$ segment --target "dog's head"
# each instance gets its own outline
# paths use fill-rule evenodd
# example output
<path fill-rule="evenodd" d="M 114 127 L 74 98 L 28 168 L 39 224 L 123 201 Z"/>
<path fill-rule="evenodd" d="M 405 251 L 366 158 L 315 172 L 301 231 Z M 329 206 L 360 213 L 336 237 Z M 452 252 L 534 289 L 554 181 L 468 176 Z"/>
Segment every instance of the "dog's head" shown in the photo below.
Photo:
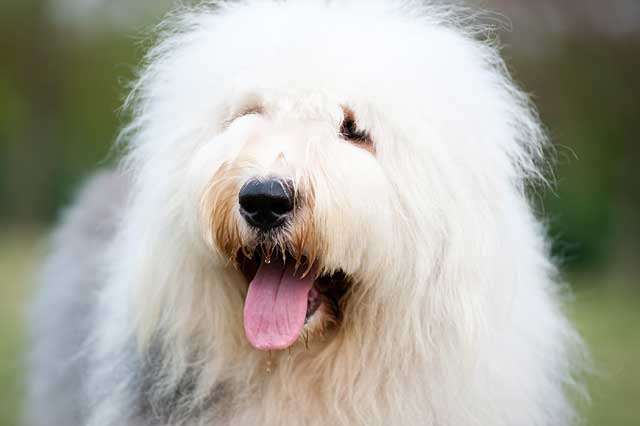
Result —
<path fill-rule="evenodd" d="M 233 308 L 244 322 L 246 337 L 258 349 L 281 349 L 310 337 L 320 342 L 346 332 L 361 339 L 391 330 L 392 340 L 420 334 L 425 310 L 442 319 L 455 303 L 437 303 L 462 290 L 437 283 L 474 281 L 468 271 L 482 271 L 496 262 L 485 257 L 500 250 L 495 230 L 508 221 L 510 209 L 522 208 L 522 178 L 535 169 L 534 161 L 542 136 L 525 98 L 512 86 L 495 51 L 478 42 L 437 9 L 414 5 L 405 11 L 399 2 L 277 2 L 252 1 L 223 6 L 221 10 L 182 15 L 180 27 L 151 53 L 151 60 L 134 93 L 136 119 L 126 132 L 135 136 L 130 158 L 138 177 L 139 222 L 156 230 L 156 248 L 168 251 L 161 258 L 185 270 L 157 278 L 151 285 L 170 287 L 169 277 L 179 281 L 197 269 L 196 285 L 223 286 L 234 294 L 219 301 L 243 300 Z M 185 312 L 200 302 L 204 311 L 217 302 L 193 294 L 188 298 L 175 290 L 162 303 L 185 299 Z M 202 256 L 205 266 L 193 267 L 191 256 Z M 211 318 L 231 309 L 225 305 Z"/>

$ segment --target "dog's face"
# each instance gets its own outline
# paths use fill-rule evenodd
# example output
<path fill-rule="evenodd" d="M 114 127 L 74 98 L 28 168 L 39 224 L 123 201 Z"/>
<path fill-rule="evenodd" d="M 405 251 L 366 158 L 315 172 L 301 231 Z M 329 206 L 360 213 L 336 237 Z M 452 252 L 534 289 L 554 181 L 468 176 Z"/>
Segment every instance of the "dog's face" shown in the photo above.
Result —
<path fill-rule="evenodd" d="M 488 244 L 496 244 L 491 230 L 507 219 L 499 217 L 502 206 L 520 203 L 513 198 L 526 172 L 537 170 L 532 161 L 540 136 L 536 122 L 503 73 L 498 57 L 469 38 L 434 22 L 406 20 L 382 3 L 364 9 L 356 5 L 346 14 L 341 1 L 320 7 L 314 2 L 255 2 L 247 9 L 240 2 L 220 13 L 206 14 L 158 48 L 138 87 L 136 119 L 131 127 L 138 143 L 130 158 L 139 171 L 141 215 L 154 218 L 155 231 L 149 233 L 179 240 L 164 258 L 194 260 L 185 253 L 205 253 L 196 270 L 208 268 L 209 279 L 196 277 L 183 305 L 190 307 L 205 283 L 232 289 L 215 301 L 203 300 L 201 310 L 216 318 L 218 335 L 225 326 L 235 327 L 243 317 L 245 337 L 258 349 L 281 349 L 309 337 L 328 342 L 347 335 L 374 346 L 376 334 L 383 332 L 392 340 L 411 335 L 411 327 L 420 328 L 417 314 L 428 308 L 433 317 L 447 318 L 448 299 L 465 300 L 452 289 L 437 282 L 474 282 L 468 275 L 492 264 L 486 257 Z M 417 305 L 430 291 L 446 302 Z M 162 294 L 172 304 L 173 280 L 167 279 Z M 398 313 L 398 303 L 417 315 L 406 317 Z M 157 314 L 150 310 L 142 323 L 152 325 Z M 190 325 L 199 331 L 208 324 Z M 147 206 L 159 206 L 149 215 Z M 194 323 L 205 320 L 192 314 Z"/>
<path fill-rule="evenodd" d="M 394 190 L 377 157 L 376 133 L 367 123 L 366 115 L 359 116 L 357 108 L 317 96 L 298 96 L 270 96 L 270 101 L 262 100 L 231 111 L 213 145 L 224 148 L 202 194 L 200 206 L 201 226 L 206 239 L 224 263 L 240 272 L 239 291 L 246 292 L 244 310 L 244 328 L 250 343 L 258 349 L 270 350 L 287 348 L 299 339 L 323 337 L 341 325 L 355 285 L 361 291 L 374 282 L 395 251 L 392 235 L 399 230 L 392 219 L 397 213 L 397 202 Z"/>

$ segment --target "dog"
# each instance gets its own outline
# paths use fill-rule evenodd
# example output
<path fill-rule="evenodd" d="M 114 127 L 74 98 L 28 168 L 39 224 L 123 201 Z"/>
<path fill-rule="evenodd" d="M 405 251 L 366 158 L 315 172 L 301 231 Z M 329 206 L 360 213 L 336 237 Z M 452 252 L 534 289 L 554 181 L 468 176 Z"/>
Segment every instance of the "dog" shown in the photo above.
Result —
<path fill-rule="evenodd" d="M 533 212 L 527 189 L 544 180 L 546 138 L 533 106 L 508 75 L 494 42 L 482 35 L 484 28 L 453 7 L 413 1 L 248 1 L 222 2 L 182 10 L 169 16 L 126 102 L 133 118 L 123 130 L 120 145 L 127 147 L 119 168 L 98 173 L 81 192 L 56 232 L 34 311 L 28 413 L 34 426 L 352 425 L 511 426 L 570 425 L 578 419 L 571 401 L 581 349 L 580 339 L 563 312 L 562 291 L 542 223 Z"/>

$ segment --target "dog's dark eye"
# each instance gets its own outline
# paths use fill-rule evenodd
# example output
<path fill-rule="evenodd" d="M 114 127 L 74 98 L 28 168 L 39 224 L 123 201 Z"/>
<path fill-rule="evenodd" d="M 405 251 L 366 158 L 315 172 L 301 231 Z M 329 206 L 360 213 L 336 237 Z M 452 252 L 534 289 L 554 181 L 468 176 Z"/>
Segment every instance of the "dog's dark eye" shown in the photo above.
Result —
<path fill-rule="evenodd" d="M 340 131 L 341 136 L 345 139 L 354 141 L 363 142 L 367 141 L 369 137 L 366 131 L 358 129 L 356 124 L 354 120 L 350 118 L 345 118 L 342 124 Z"/>
<path fill-rule="evenodd" d="M 367 131 L 359 128 L 353 114 L 350 110 L 345 110 L 344 117 L 340 129 L 340 136 L 344 139 L 355 144 L 361 145 L 369 150 L 372 145 L 372 142 L 370 136 Z"/>
<path fill-rule="evenodd" d="M 236 120 L 243 117 L 250 115 L 260 115 L 264 113 L 264 110 L 262 106 L 258 104 L 252 106 L 248 106 L 244 108 L 234 112 L 223 122 L 223 127 L 225 128 L 229 126 Z"/>

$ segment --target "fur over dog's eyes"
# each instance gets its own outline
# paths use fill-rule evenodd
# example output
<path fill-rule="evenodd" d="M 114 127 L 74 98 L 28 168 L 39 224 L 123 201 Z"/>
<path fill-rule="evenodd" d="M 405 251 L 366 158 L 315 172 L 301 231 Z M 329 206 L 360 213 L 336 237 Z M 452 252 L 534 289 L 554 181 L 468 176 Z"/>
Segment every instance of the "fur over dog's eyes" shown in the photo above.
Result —
<path fill-rule="evenodd" d="M 340 129 L 340 134 L 341 138 L 358 145 L 370 151 L 374 150 L 371 138 L 367 131 L 359 128 L 356 120 L 352 111 L 348 110 L 345 110 L 343 120 Z"/>

